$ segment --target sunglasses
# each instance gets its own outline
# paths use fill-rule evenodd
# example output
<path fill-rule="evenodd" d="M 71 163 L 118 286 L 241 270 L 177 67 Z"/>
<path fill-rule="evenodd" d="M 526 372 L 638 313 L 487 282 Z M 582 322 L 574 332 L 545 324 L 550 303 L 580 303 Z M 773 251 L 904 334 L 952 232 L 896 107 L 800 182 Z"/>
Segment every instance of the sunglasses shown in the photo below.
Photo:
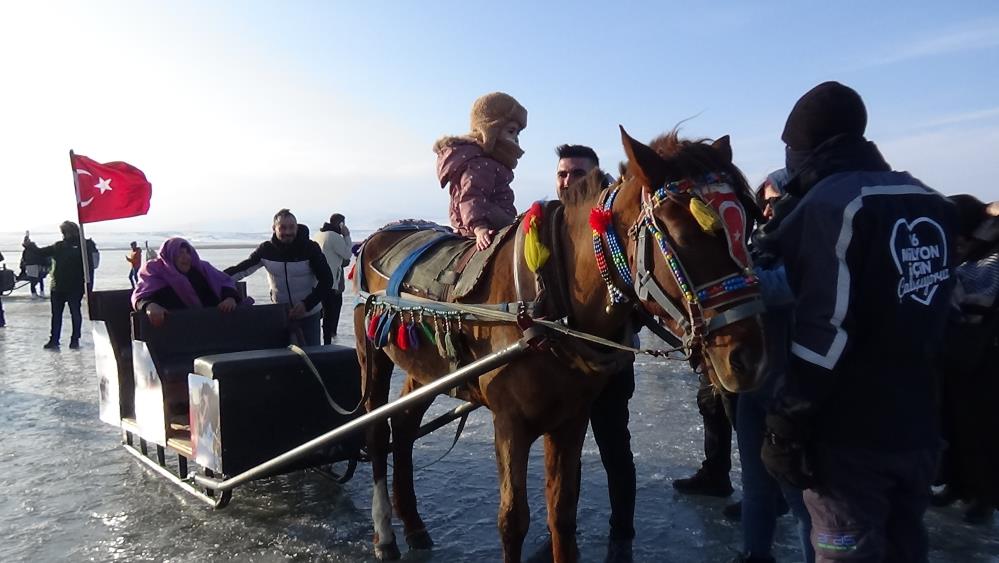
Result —
<path fill-rule="evenodd" d="M 776 196 L 772 197 L 766 198 L 762 200 L 763 208 L 769 207 L 773 207 L 781 198 L 781 196 Z"/>

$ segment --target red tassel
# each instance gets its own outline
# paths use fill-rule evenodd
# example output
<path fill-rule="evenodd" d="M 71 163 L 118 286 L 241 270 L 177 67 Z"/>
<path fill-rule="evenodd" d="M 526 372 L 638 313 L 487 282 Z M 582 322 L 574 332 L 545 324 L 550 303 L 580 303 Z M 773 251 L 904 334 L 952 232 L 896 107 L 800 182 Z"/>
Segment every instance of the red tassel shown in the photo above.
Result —
<path fill-rule="evenodd" d="M 400 321 L 397 331 L 396 343 L 397 347 L 404 351 L 409 350 L 409 344 L 408 340 L 406 327 L 404 322 Z"/>
<path fill-rule="evenodd" d="M 376 331 L 380 315 L 376 314 L 372 315 L 368 325 L 366 334 L 369 340 L 375 340 L 375 331 Z"/>
<path fill-rule="evenodd" d="M 543 208 L 540 201 L 535 201 L 531 206 L 526 214 L 525 214 L 522 225 L 525 233 L 529 232 L 533 224 L 532 220 L 536 218 L 536 222 L 540 227 L 543 217 Z"/>
<path fill-rule="evenodd" d="M 347 279 L 353 281 L 354 277 L 355 269 L 357 264 L 355 261 L 354 264 L 352 264 L 347 276 Z"/>
<path fill-rule="evenodd" d="M 591 211 L 589 221 L 591 228 L 595 231 L 601 234 L 604 234 L 612 223 L 612 214 L 610 210 L 597 207 L 594 207 Z"/>

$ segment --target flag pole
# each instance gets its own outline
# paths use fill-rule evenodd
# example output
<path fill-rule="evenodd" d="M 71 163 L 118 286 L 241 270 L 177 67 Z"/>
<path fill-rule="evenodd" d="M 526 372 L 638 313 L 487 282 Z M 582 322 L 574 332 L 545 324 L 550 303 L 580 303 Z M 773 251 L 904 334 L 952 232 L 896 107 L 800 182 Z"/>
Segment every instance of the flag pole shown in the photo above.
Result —
<path fill-rule="evenodd" d="M 92 282 L 90 274 L 90 259 L 85 231 L 80 212 L 80 193 L 79 180 L 74 161 L 74 153 L 72 149 L 69 152 L 71 168 L 73 177 L 75 194 L 75 201 L 80 237 L 83 272 L 88 313 L 92 320 L 91 299 L 91 286 Z"/>

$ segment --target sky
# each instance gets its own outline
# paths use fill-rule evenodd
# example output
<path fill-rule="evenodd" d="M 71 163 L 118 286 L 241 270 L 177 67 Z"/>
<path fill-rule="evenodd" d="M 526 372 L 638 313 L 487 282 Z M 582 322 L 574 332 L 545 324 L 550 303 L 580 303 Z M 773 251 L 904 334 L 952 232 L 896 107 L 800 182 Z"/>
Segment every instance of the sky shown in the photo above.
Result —
<path fill-rule="evenodd" d="M 555 145 L 572 142 L 595 147 L 606 169 L 615 170 L 623 157 L 618 124 L 644 142 L 680 124 L 682 136 L 707 139 L 730 135 L 735 161 L 753 185 L 784 162 L 780 131 L 796 98 L 821 81 L 837 80 L 858 90 L 869 108 L 868 136 L 896 169 L 906 170 L 943 193 L 971 193 L 987 201 L 999 199 L 999 5 L 994 2 L 476 2 L 267 2 L 103 1 L 86 2 L 5 2 L 0 27 L 0 161 L 3 172 L 0 232 L 55 231 L 59 222 L 76 217 L 69 149 L 102 162 L 123 160 L 143 170 L 153 186 L 153 199 L 147 216 L 88 225 L 88 235 L 114 231 L 267 231 L 274 211 L 286 206 L 314 229 L 333 212 L 343 213 L 354 228 L 370 228 L 398 218 L 416 217 L 447 222 L 447 194 L 437 183 L 432 143 L 442 135 L 467 133 L 470 104 L 481 94 L 500 90 L 515 96 L 529 111 L 528 126 L 519 139 L 525 151 L 513 183 L 519 209 L 554 194 Z"/>

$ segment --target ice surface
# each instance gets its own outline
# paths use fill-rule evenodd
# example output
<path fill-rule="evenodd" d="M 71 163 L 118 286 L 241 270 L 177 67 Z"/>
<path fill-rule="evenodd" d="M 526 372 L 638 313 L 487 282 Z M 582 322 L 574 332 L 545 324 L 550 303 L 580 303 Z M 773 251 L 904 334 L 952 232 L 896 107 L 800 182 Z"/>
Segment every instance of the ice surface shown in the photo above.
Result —
<path fill-rule="evenodd" d="M 48 301 L 30 298 L 26 288 L 3 300 L 8 326 L 0 330 L 0 424 L 6 429 L 0 444 L 0 541 L 0 561 L 371 561 L 370 468 L 362 465 L 352 482 L 340 487 L 312 473 L 300 473 L 256 482 L 236 490 L 230 508 L 215 512 L 142 467 L 120 447 L 117 430 L 98 421 L 96 380 L 92 342 L 86 325 L 81 351 L 46 352 L 40 348 L 48 336 Z M 701 460 L 701 425 L 695 402 L 696 378 L 681 364 L 639 358 L 636 395 L 631 404 L 631 425 L 638 477 L 635 561 L 726 562 L 740 546 L 740 525 L 723 520 L 720 509 L 730 500 L 676 495 L 670 485 L 672 479 L 689 475 Z M 501 559 L 496 523 L 497 491 L 489 412 L 478 410 L 472 416 L 458 446 L 444 460 L 418 473 L 417 489 L 423 517 L 437 545 L 431 553 L 404 553 L 404 560 L 477 562 Z M 933 561 L 999 561 L 996 520 L 986 526 L 963 525 L 958 508 L 932 509 L 926 519 L 930 529 Z M 583 488 L 579 511 L 579 537 L 582 561 L 603 561 L 607 528 L 608 507 L 605 477 L 594 442 L 588 436 L 583 455 Z M 525 547 L 528 554 L 541 544 L 545 534 L 540 442 L 532 452 L 530 470 L 532 523 Z M 97 277 L 97 288 L 127 288 L 127 265 L 122 251 L 120 261 L 112 252 L 104 256 Z M 430 463 L 446 450 L 453 436 L 453 425 L 435 433 L 416 444 L 416 466 Z M 799 561 L 791 517 L 783 517 L 779 525 L 775 553 L 779 561 Z M 249 250 L 205 250 L 201 256 L 222 267 L 237 263 Z M 248 279 L 251 294 L 266 303 L 266 281 L 261 272 Z M 340 335 L 349 334 L 350 295 L 345 300 Z M 443 411 L 455 403 L 441 398 L 430 413 Z M 738 489 L 738 462 L 732 476 Z M 346 336 L 338 341 L 353 345 Z M 68 315 L 63 330 L 68 334 Z"/>

